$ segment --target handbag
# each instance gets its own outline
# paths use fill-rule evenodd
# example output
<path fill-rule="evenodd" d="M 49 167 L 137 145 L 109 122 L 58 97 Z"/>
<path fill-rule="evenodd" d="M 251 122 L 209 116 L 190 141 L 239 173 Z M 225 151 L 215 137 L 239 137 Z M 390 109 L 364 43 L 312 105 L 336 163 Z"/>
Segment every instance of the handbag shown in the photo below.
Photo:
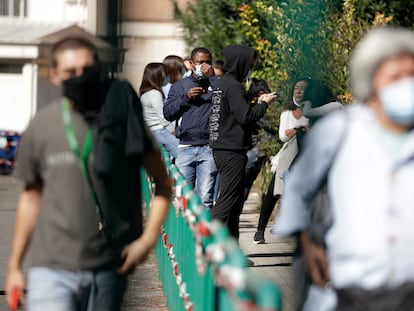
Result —
<path fill-rule="evenodd" d="M 275 164 L 275 183 L 273 191 L 273 195 L 282 195 L 284 187 L 284 181 L 283 181 L 285 173 L 287 172 L 290 166 L 298 153 L 298 145 L 296 135 L 288 141 L 289 142 L 284 143 L 282 147 L 275 157 L 278 157 L 274 160 Z"/>

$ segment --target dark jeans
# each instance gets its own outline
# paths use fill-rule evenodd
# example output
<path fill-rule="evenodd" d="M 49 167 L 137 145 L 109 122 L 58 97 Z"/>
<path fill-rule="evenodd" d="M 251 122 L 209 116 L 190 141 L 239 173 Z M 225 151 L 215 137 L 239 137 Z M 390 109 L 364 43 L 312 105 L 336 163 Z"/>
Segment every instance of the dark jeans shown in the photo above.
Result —
<path fill-rule="evenodd" d="M 265 156 L 258 156 L 256 152 L 252 149 L 247 152 L 247 162 L 245 170 L 245 183 L 244 196 L 244 200 L 247 200 L 250 190 L 261 169 L 264 162 L 265 162 L 266 158 Z"/>
<path fill-rule="evenodd" d="M 262 205 L 260 210 L 260 214 L 258 224 L 257 230 L 259 230 L 264 231 L 266 227 L 270 217 L 278 200 L 281 197 L 278 195 L 273 195 L 273 194 L 275 179 L 276 174 L 273 174 L 271 181 L 268 187 L 267 191 L 262 200 Z"/>
<path fill-rule="evenodd" d="M 414 283 L 407 283 L 395 288 L 381 288 L 372 290 L 368 290 L 357 288 L 349 288 L 337 290 L 338 302 L 337 310 L 340 311 L 410 311 L 414 310 Z"/>
<path fill-rule="evenodd" d="M 217 219 L 223 222 L 228 228 L 231 234 L 237 239 L 239 238 L 239 220 L 242 210 L 244 202 L 244 174 L 247 158 L 245 152 L 241 152 L 225 150 L 213 150 L 214 159 L 220 175 L 219 186 L 219 193 L 216 203 L 211 210 L 212 219 Z"/>

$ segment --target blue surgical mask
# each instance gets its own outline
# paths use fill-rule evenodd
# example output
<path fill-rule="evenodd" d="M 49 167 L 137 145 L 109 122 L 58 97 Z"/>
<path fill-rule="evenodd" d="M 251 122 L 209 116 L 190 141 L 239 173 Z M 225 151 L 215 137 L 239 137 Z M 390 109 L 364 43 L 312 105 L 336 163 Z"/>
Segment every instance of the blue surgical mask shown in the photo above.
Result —
<path fill-rule="evenodd" d="M 199 65 L 194 66 L 196 67 L 195 73 L 197 77 L 203 77 L 204 75 L 201 70 L 201 64 Z"/>
<path fill-rule="evenodd" d="M 414 125 L 414 77 L 399 80 L 393 83 L 386 86 L 379 91 L 379 95 L 384 111 L 389 118 L 395 122 L 401 125 L 406 126 L 410 126 Z"/>

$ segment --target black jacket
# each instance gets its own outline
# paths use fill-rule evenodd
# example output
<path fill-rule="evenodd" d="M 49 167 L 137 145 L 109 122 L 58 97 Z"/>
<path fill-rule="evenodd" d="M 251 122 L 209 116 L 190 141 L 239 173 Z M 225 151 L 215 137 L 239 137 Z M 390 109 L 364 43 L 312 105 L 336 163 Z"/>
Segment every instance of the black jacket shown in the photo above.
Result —
<path fill-rule="evenodd" d="M 255 52 L 252 48 L 240 45 L 231 45 L 224 48 L 225 66 L 225 75 L 217 82 L 217 88 L 213 90 L 212 107 L 212 113 L 210 117 L 210 145 L 213 149 L 232 150 L 242 151 L 251 148 L 251 124 L 260 119 L 265 113 L 268 105 L 265 103 L 257 105 L 250 105 L 247 100 L 247 96 L 241 82 L 246 78 L 252 62 Z"/>

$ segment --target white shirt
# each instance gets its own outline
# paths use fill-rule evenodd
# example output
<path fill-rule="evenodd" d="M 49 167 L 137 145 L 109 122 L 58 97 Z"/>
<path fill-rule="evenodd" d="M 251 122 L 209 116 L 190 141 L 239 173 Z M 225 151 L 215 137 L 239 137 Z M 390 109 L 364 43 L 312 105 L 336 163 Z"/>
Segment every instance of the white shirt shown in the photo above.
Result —
<path fill-rule="evenodd" d="M 292 139 L 288 137 L 285 133 L 286 129 L 291 129 L 297 127 L 303 126 L 307 126 L 309 122 L 309 120 L 303 116 L 302 117 L 298 119 L 293 115 L 293 111 L 287 110 L 282 112 L 280 118 L 279 133 L 279 137 L 282 142 L 286 142 Z"/>
<path fill-rule="evenodd" d="M 372 111 L 366 106 L 355 105 L 350 110 L 350 120 L 346 125 L 346 135 L 328 175 L 328 185 L 331 209 L 334 221 L 326 236 L 327 250 L 332 282 L 335 288 L 358 287 L 370 289 L 380 286 L 397 286 L 408 281 L 414 281 L 414 190 L 412 184 L 414 180 L 414 131 L 410 132 L 399 150 L 398 154 L 391 154 L 386 146 L 386 140 Z M 344 116 L 338 112 L 316 124 L 307 138 L 305 150 L 287 177 L 280 213 L 273 231 L 278 234 L 288 235 L 305 229 L 309 223 L 308 204 L 322 178 L 322 172 L 326 170 L 327 160 L 332 154 L 332 147 L 341 135 L 338 131 L 338 125 L 344 122 Z"/>

